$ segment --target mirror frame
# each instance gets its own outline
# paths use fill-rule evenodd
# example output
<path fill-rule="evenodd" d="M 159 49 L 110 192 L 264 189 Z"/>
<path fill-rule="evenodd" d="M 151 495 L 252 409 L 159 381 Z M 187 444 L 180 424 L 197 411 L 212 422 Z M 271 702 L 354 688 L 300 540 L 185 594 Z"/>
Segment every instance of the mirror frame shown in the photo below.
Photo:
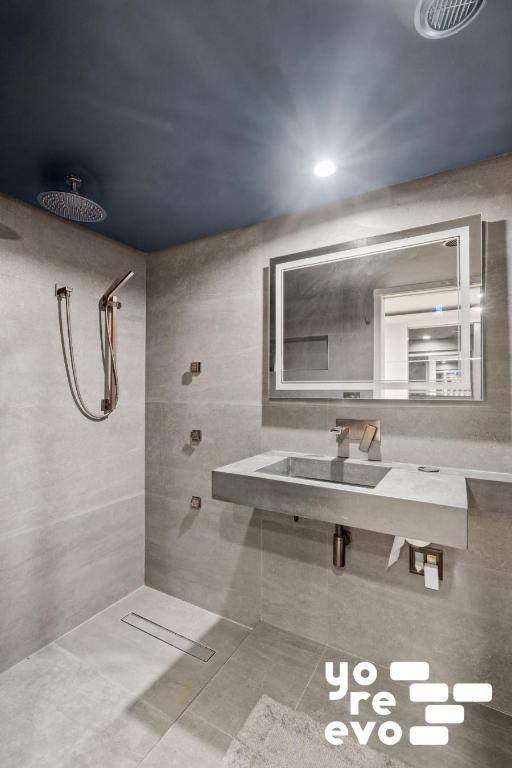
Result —
<path fill-rule="evenodd" d="M 269 399 L 326 399 L 368 403 L 378 401 L 404 404 L 409 403 L 463 402 L 467 404 L 481 402 L 484 398 L 483 386 L 484 338 L 483 330 L 485 313 L 482 317 L 480 398 L 432 396 L 411 399 L 371 397 L 365 398 L 357 397 L 358 392 L 376 388 L 399 389 L 400 385 L 389 382 L 353 381 L 284 381 L 282 363 L 283 335 L 282 309 L 283 297 L 283 275 L 289 269 L 295 269 L 342 259 L 359 257 L 418 245 L 429 244 L 455 238 L 459 239 L 458 258 L 458 289 L 461 295 L 460 307 L 461 325 L 469 321 L 470 264 L 478 261 L 484 291 L 483 227 L 481 214 L 471 216 L 363 239 L 355 240 L 302 252 L 271 258 L 269 272 L 269 327 L 268 350 L 269 380 Z M 409 381 L 406 389 L 411 389 Z M 401 381 L 401 389 L 405 388 Z"/>

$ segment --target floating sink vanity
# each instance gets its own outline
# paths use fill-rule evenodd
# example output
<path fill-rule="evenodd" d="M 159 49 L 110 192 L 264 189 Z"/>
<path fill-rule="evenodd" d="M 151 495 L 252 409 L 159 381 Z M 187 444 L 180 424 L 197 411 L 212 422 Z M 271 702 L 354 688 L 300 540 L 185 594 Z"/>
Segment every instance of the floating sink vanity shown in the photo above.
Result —
<path fill-rule="evenodd" d="M 366 409 L 365 419 L 339 418 L 331 431 L 336 433 L 337 455 L 333 457 L 278 450 L 260 454 L 212 471 L 213 498 L 242 505 L 333 523 L 336 527 L 335 544 L 345 541 L 345 525 L 417 541 L 414 547 L 426 542 L 462 549 L 468 548 L 468 494 L 466 478 L 512 482 L 512 476 L 439 467 L 430 473 L 426 467 L 382 461 L 381 423 L 371 415 L 377 410 L 375 401 L 394 401 L 396 410 L 443 402 L 467 404 L 484 399 L 482 321 L 484 298 L 482 220 L 479 215 L 273 258 L 269 269 L 269 398 L 274 401 L 300 399 L 335 400 L 346 417 Z M 395 416 L 393 409 L 385 408 L 390 420 Z"/>
<path fill-rule="evenodd" d="M 376 462 L 311 455 L 291 452 L 272 451 L 251 457 L 217 469 L 212 472 L 212 494 L 215 499 L 297 516 L 430 542 L 462 549 L 467 549 L 468 502 L 465 475 L 456 470 L 443 469 L 435 473 L 420 471 L 417 466 L 390 462 Z"/>

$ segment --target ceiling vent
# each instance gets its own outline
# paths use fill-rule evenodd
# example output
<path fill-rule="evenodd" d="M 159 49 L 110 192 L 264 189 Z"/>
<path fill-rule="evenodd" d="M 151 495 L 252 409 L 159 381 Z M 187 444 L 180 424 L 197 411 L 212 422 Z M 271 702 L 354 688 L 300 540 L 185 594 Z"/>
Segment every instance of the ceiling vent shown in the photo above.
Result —
<path fill-rule="evenodd" d="M 415 25 L 418 32 L 423 36 L 429 38 L 440 38 L 449 36 L 459 32 L 475 19 L 484 6 L 487 0 L 420 0 L 416 10 L 415 19 Z"/>

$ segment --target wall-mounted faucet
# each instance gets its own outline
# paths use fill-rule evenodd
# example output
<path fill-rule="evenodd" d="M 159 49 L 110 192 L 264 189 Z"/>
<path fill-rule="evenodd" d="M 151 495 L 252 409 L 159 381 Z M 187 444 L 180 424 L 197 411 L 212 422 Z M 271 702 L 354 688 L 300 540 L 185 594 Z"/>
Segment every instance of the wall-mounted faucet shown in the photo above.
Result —
<path fill-rule="evenodd" d="M 358 442 L 359 450 L 367 454 L 370 461 L 378 461 L 382 460 L 381 449 L 381 425 L 379 420 L 336 419 L 336 426 L 329 431 L 336 433 L 337 449 L 337 454 L 338 458 L 350 458 L 350 442 Z"/>
<path fill-rule="evenodd" d="M 337 453 L 338 458 L 349 458 L 350 454 L 350 428 L 347 426 L 337 426 L 330 429 L 330 432 L 336 433 Z"/>

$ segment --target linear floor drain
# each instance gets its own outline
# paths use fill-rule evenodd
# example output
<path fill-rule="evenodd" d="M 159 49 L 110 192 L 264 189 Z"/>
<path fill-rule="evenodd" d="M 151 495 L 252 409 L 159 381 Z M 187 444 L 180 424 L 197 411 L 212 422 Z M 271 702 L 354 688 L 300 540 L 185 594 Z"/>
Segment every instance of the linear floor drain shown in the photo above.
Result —
<path fill-rule="evenodd" d="M 170 630 L 144 617 L 132 612 L 123 617 L 121 620 L 133 627 L 204 662 L 208 662 L 216 652 L 204 645 L 203 645 Z"/>

